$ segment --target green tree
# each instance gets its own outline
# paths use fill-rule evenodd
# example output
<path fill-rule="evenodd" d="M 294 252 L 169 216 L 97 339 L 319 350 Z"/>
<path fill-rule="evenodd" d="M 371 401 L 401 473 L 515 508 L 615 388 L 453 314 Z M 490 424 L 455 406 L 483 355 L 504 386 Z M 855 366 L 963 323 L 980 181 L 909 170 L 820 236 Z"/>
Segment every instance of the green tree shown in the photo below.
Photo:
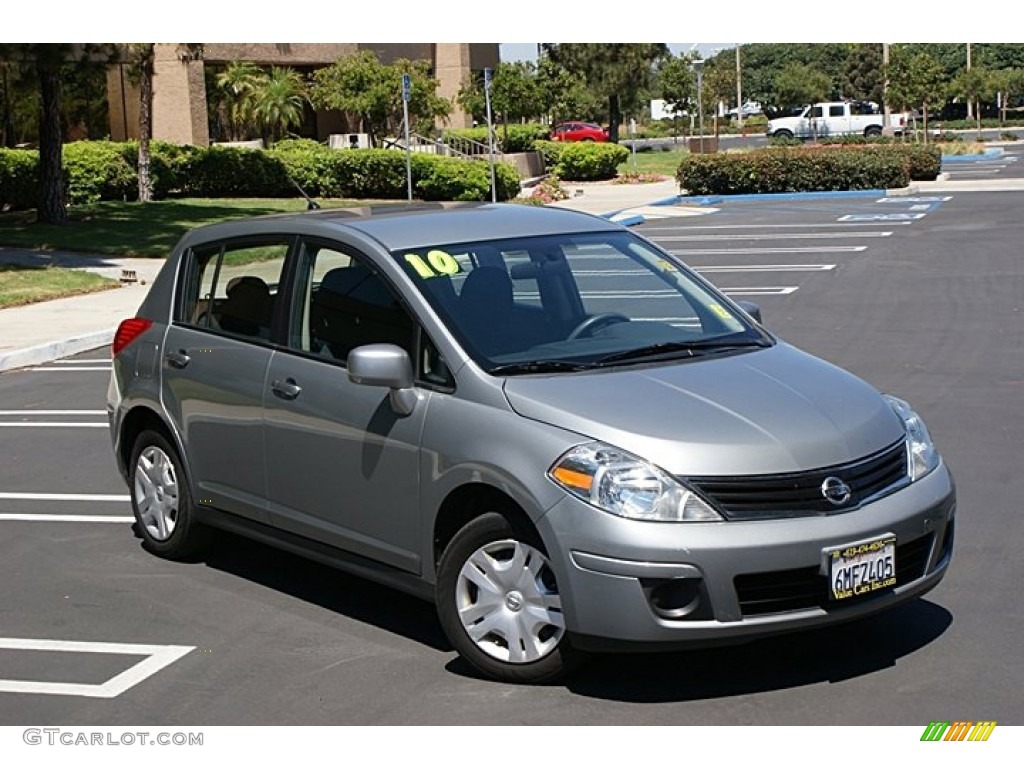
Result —
<path fill-rule="evenodd" d="M 412 128 L 428 131 L 436 120 L 448 118 L 452 104 L 437 94 L 438 81 L 429 75 L 429 62 L 399 60 L 390 65 L 383 65 L 372 51 L 361 51 L 340 59 L 330 66 L 315 71 L 309 93 L 312 104 L 318 108 L 339 110 L 357 116 L 364 130 L 374 138 L 391 133 L 397 133 L 403 119 L 402 90 L 402 74 L 409 74 L 411 81 L 410 99 L 408 106 Z"/>
<path fill-rule="evenodd" d="M 847 98 L 871 101 L 881 104 L 884 98 L 884 85 L 881 44 L 858 44 L 853 47 L 844 64 L 842 74 L 842 95 Z"/>
<path fill-rule="evenodd" d="M 288 128 L 302 122 L 306 100 L 306 87 L 300 74 L 292 68 L 272 66 L 270 71 L 257 79 L 252 94 L 252 114 L 260 126 L 267 144 L 272 144 L 287 133 Z"/>
<path fill-rule="evenodd" d="M 902 46 L 893 46 L 890 51 L 889 80 L 889 101 L 901 110 L 920 108 L 923 116 L 925 144 L 928 142 L 928 122 L 930 113 L 941 108 L 946 101 L 948 90 L 948 81 L 946 73 L 938 60 L 926 51 L 915 52 Z"/>
<path fill-rule="evenodd" d="M 537 76 L 538 94 L 541 111 L 549 116 L 553 124 L 570 119 L 593 119 L 597 117 L 597 101 L 595 95 L 588 89 L 585 78 L 580 74 L 571 72 L 545 54 L 539 59 Z"/>
<path fill-rule="evenodd" d="M 963 97 L 974 106 L 980 140 L 982 118 L 981 113 L 980 102 L 994 100 L 996 92 L 1000 89 L 995 74 L 983 66 L 974 66 L 970 69 L 964 69 L 951 84 L 949 92 Z"/>
<path fill-rule="evenodd" d="M 665 101 L 668 108 L 674 112 L 682 112 L 688 109 L 696 94 L 696 80 L 689 57 L 681 55 L 667 60 L 658 72 L 661 98 Z"/>
<path fill-rule="evenodd" d="M 667 45 L 662 43 L 624 44 L 592 43 L 562 43 L 558 44 L 545 44 L 544 49 L 554 62 L 585 78 L 588 87 L 607 103 L 610 139 L 618 141 L 618 131 L 623 114 L 638 111 L 645 91 L 652 85 L 655 66 L 669 55 Z"/>
<path fill-rule="evenodd" d="M 248 131 L 255 127 L 255 92 L 260 81 L 264 74 L 258 66 L 249 61 L 233 61 L 228 63 L 216 78 L 217 89 L 227 117 L 228 139 L 232 141 L 243 140 L 249 136 Z"/>
<path fill-rule="evenodd" d="M 1001 120 L 1005 123 L 1007 110 L 1010 102 L 1024 95 L 1024 68 L 1007 68 L 996 73 L 997 80 L 1001 94 Z"/>
<path fill-rule="evenodd" d="M 790 107 L 797 107 L 825 100 L 830 95 L 831 81 L 827 74 L 808 65 L 797 63 L 790 63 L 778 75 L 775 81 L 776 103 Z"/>

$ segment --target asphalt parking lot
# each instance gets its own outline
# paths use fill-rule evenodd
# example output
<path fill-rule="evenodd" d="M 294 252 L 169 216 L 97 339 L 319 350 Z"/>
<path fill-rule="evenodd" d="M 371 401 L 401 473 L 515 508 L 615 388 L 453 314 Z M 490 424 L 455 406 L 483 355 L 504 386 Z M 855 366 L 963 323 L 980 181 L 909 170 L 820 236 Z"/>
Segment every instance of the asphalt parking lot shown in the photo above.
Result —
<path fill-rule="evenodd" d="M 766 325 L 786 340 L 859 374 L 884 391 L 906 398 L 921 412 L 958 481 L 958 530 L 953 566 L 947 580 L 923 599 L 855 624 L 738 647 L 662 655 L 601 656 L 561 686 L 517 688 L 478 679 L 447 644 L 430 606 L 404 595 L 227 535 L 206 561 L 176 564 L 147 555 L 132 533 L 127 491 L 115 469 L 103 413 L 110 362 L 102 349 L 42 367 L 0 374 L 0 575 L 5 586 L 0 601 L 0 724 L 334 724 L 425 724 L 924 725 L 937 718 L 1024 723 L 1019 647 L 1024 617 L 1017 607 L 1024 490 L 1017 459 L 1024 381 L 1021 326 L 1024 300 L 1022 193 L 977 193 L 892 197 L 860 196 L 707 202 L 696 215 L 648 222 L 636 230 L 682 257 L 732 296 L 760 303 Z"/>

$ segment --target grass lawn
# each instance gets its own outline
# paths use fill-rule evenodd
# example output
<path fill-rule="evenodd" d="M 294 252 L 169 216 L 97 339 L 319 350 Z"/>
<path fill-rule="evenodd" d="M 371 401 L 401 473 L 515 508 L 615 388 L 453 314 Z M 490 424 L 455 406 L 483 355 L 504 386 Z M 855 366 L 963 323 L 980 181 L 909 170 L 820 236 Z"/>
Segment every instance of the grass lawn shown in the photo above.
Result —
<path fill-rule="evenodd" d="M 80 270 L 46 267 L 28 267 L 5 265 L 0 264 L 0 309 L 42 301 L 98 291 L 120 286 L 118 281 Z"/>
<path fill-rule="evenodd" d="M 69 225 L 59 226 L 35 223 L 34 212 L 19 212 L 0 214 L 0 245 L 35 249 L 64 250 L 87 253 L 137 257 L 165 257 L 184 232 L 196 226 L 232 218 L 306 210 L 306 202 L 301 199 L 254 199 L 189 199 L 158 201 L 147 204 L 109 201 L 69 208 Z M 367 204 L 363 201 L 317 201 L 324 207 L 347 207 Z"/>
<path fill-rule="evenodd" d="M 641 174 L 648 173 L 656 173 L 667 177 L 674 178 L 682 157 L 689 154 L 681 143 L 677 149 L 666 151 L 659 150 L 642 152 L 638 151 L 635 154 L 636 165 L 634 170 L 634 156 L 632 152 L 629 158 L 616 169 L 619 174 L 636 172 Z"/>

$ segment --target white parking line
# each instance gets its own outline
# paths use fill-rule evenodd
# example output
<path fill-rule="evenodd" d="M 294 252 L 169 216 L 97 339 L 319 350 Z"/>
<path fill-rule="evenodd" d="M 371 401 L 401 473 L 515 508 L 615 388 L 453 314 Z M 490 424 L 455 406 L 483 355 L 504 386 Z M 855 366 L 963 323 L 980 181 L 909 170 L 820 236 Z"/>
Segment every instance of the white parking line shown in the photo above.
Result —
<path fill-rule="evenodd" d="M 800 286 L 783 286 L 781 287 L 756 287 L 734 288 L 719 288 L 724 294 L 731 296 L 757 296 L 786 295 L 791 294 L 797 291 Z"/>
<path fill-rule="evenodd" d="M 644 227 L 641 232 L 654 231 L 660 232 L 681 231 L 728 230 L 737 229 L 783 229 L 844 227 L 855 229 L 861 229 L 867 226 L 907 226 L 910 222 L 895 221 L 882 223 L 870 221 L 849 221 L 847 222 L 824 222 L 815 224 L 807 223 L 751 224 L 740 224 L 657 226 Z"/>
<path fill-rule="evenodd" d="M 692 255 L 696 254 L 707 255 L 769 254 L 816 253 L 856 253 L 865 251 L 868 246 L 825 246 L 823 247 L 762 248 L 709 249 L 669 250 L 673 255 Z"/>
<path fill-rule="evenodd" d="M 701 273 L 725 273 L 748 272 L 807 272 L 830 271 L 836 268 L 836 264 L 798 264 L 788 265 L 757 264 L 749 265 L 693 266 L 692 268 Z"/>
<path fill-rule="evenodd" d="M 100 515 L 58 515 L 19 513 L 0 513 L 0 521 L 58 522 L 112 523 L 124 524 L 134 522 L 134 517 L 130 516 Z"/>
<path fill-rule="evenodd" d="M 129 502 L 131 497 L 127 494 L 73 494 L 51 493 L 30 493 L 0 492 L 0 500 L 29 500 L 52 501 L 91 501 L 114 502 Z"/>
<path fill-rule="evenodd" d="M 0 428 L 7 427 L 24 427 L 47 428 L 77 428 L 81 427 L 88 428 L 109 428 L 109 424 L 102 422 L 34 422 L 26 421 L 24 422 L 0 422 Z"/>
<path fill-rule="evenodd" d="M 883 231 L 879 232 L 848 232 L 792 233 L 773 233 L 744 235 L 730 234 L 694 235 L 652 236 L 654 242 L 709 240 L 738 239 L 753 241 L 768 240 L 826 239 L 855 238 L 882 238 L 892 236 L 893 231 Z"/>
<path fill-rule="evenodd" d="M 103 367 L 81 366 L 76 367 L 72 366 L 41 366 L 25 369 L 29 371 L 44 372 L 52 372 L 56 371 L 65 372 L 70 372 L 103 371 L 110 372 L 113 368 L 110 366 Z"/>
<path fill-rule="evenodd" d="M 0 638 L 0 650 L 11 650 L 44 651 L 70 653 L 93 653 L 140 656 L 145 658 L 101 684 L 89 684 L 0 679 L 0 692 L 77 696 L 95 698 L 114 698 L 181 658 L 193 650 L 196 646 L 127 644 L 123 643 L 66 641 L 19 638 Z"/>
<path fill-rule="evenodd" d="M 56 416 L 60 415 L 73 416 L 95 416 L 106 415 L 106 410 L 38 410 L 27 409 L 23 410 L 0 410 L 0 416 Z"/>
<path fill-rule="evenodd" d="M 58 365 L 88 365 L 103 364 L 110 365 L 110 358 L 98 358 L 96 359 L 64 360 L 56 360 L 51 364 Z"/>

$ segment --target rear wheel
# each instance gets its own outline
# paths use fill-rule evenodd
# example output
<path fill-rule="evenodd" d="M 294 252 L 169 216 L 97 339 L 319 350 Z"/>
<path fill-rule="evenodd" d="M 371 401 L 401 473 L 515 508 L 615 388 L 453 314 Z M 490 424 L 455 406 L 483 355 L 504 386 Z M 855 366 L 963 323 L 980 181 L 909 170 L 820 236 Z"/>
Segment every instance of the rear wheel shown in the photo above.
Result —
<path fill-rule="evenodd" d="M 177 451 L 164 435 L 157 431 L 147 430 L 138 435 L 133 449 L 130 466 L 129 483 L 133 510 L 139 534 L 149 549 L 155 553 L 170 559 L 185 559 L 196 555 L 209 543 L 210 531 L 194 520 L 194 510 L 187 483 Z"/>
<path fill-rule="evenodd" d="M 471 521 L 455 534 L 442 555 L 438 569 L 437 602 L 439 619 L 449 639 L 463 658 L 488 677 L 507 682 L 536 684 L 550 682 L 564 675 L 574 664 L 576 657 L 568 642 L 557 584 L 543 545 L 532 531 L 519 531 L 500 513 L 487 513 Z"/>
<path fill-rule="evenodd" d="M 869 126 L 865 131 L 865 137 L 877 137 L 882 135 L 882 129 L 878 126 Z"/>

